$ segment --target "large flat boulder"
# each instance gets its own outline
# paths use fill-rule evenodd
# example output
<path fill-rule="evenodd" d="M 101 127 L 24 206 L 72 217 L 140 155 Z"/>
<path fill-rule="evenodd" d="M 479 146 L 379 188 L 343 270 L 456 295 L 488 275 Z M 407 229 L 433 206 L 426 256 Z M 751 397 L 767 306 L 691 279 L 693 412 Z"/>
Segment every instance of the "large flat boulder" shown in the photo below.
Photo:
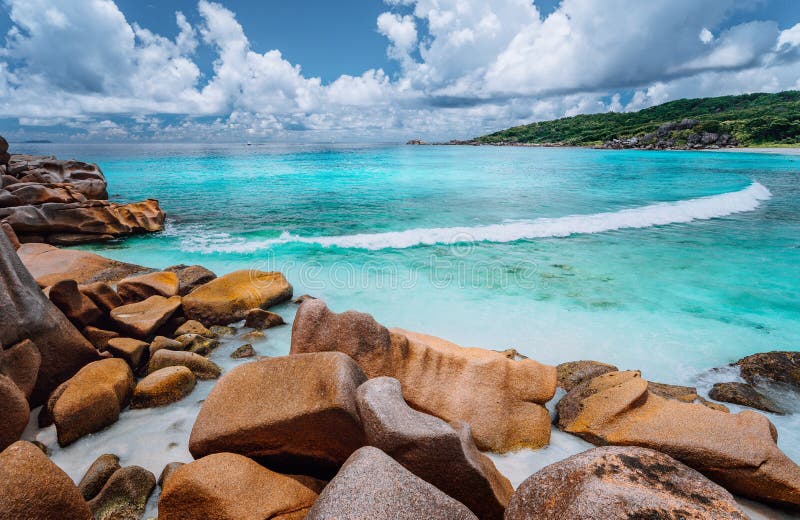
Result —
<path fill-rule="evenodd" d="M 4 234 L 0 233 L 0 294 L 6 295 L 0 301 L 0 315 L 5 323 L 14 325 L 0 327 L 0 345 L 14 345 L 26 339 L 33 341 L 41 355 L 41 363 L 36 384 L 30 396 L 31 405 L 35 406 L 42 403 L 58 385 L 72 376 L 84 365 L 100 358 L 99 354 L 66 317 L 46 297 L 23 264 Z"/>
<path fill-rule="evenodd" d="M 160 327 L 165 324 L 181 305 L 181 296 L 175 296 L 168 298 L 156 295 L 139 302 L 120 306 L 112 310 L 110 314 L 111 318 L 117 325 L 121 331 L 130 335 L 135 338 L 148 339 L 153 336 Z"/>
<path fill-rule="evenodd" d="M 184 311 L 187 318 L 196 320 L 206 325 L 225 325 L 244 319 L 248 311 L 254 308 L 267 308 L 290 299 L 292 295 L 292 287 L 280 272 L 265 272 L 253 270 L 240 270 L 217 278 L 195 289 L 184 297 Z"/>
<path fill-rule="evenodd" d="M 86 251 L 62 249 L 47 244 L 37 243 L 28 243 L 21 246 L 18 251 L 19 258 L 41 287 L 51 286 L 59 281 L 71 279 L 76 281 L 80 284 L 90 284 L 94 282 L 115 282 L 132 274 L 148 271 L 145 267 L 116 261 Z"/>
<path fill-rule="evenodd" d="M 465 506 L 415 475 L 377 448 L 368 446 L 359 449 L 347 460 L 335 477 L 324 489 L 306 516 L 306 520 L 416 520 L 424 518 L 430 520 L 477 520 L 476 516 Z"/>
<path fill-rule="evenodd" d="M 653 450 L 635 447 L 603 447 L 589 450 L 548 466 L 526 479 L 515 492 L 506 511 L 506 520 L 540 520 L 556 518 L 566 520 L 648 519 L 717 520 L 744 520 L 748 518 L 741 510 L 731 494 L 696 471 L 668 456 Z"/>
<path fill-rule="evenodd" d="M 220 453 L 207 456 L 179 467 L 164 482 L 158 506 L 160 520 L 184 520 L 207 519 L 221 520 L 266 519 L 282 518 L 301 519 L 317 497 L 316 492 L 292 478 L 269 470 L 246 457 L 230 453 Z"/>
<path fill-rule="evenodd" d="M 128 364 L 122 359 L 110 358 L 91 363 L 82 368 L 78 373 L 58 388 L 47 402 L 48 410 L 56 426 L 58 442 L 62 446 L 68 445 L 85 435 L 99 431 L 117 421 L 121 411 L 128 403 L 134 387 L 134 376 Z"/>
<path fill-rule="evenodd" d="M 565 396 L 557 405 L 559 428 L 599 445 L 631 445 L 654 449 L 671 456 L 702 473 L 732 492 L 758 500 L 796 507 L 800 505 L 800 469 L 776 445 L 776 430 L 765 416 L 749 411 L 732 414 L 711 409 L 703 405 L 665 398 L 648 391 L 648 383 L 635 371 L 606 373 L 581 384 Z"/>
<path fill-rule="evenodd" d="M 466 348 L 435 337 L 397 329 L 389 330 L 377 323 L 370 315 L 351 311 L 338 314 L 331 312 L 321 300 L 310 299 L 302 303 L 294 319 L 291 347 L 291 354 L 324 351 L 340 351 L 352 357 L 368 377 L 390 376 L 400 381 L 405 399 L 413 408 L 451 422 L 462 421 L 470 425 L 476 445 L 482 450 L 505 452 L 526 447 L 539 448 L 549 443 L 550 417 L 544 405 L 555 393 L 556 369 L 529 359 L 515 360 L 495 351 L 477 348 Z"/>
<path fill-rule="evenodd" d="M 380 449 L 414 474 L 467 506 L 481 519 L 502 519 L 505 508 L 513 492 L 513 488 L 509 480 L 498 471 L 491 460 L 480 452 L 474 444 L 469 426 L 465 423 L 455 423 L 451 425 L 436 417 L 411 409 L 403 399 L 401 385 L 395 378 L 379 377 L 367 381 L 358 388 L 357 395 L 358 408 L 368 444 Z"/>
<path fill-rule="evenodd" d="M 269 358 L 237 366 L 221 378 L 205 400 L 192 430 L 189 442 L 189 450 L 195 458 L 221 452 L 233 452 L 259 459 L 271 467 L 287 472 L 330 476 L 357 449 L 365 443 L 356 403 L 355 390 L 366 379 L 356 363 L 344 354 L 331 352 Z"/>
<path fill-rule="evenodd" d="M 73 481 L 36 446 L 24 441 L 19 441 L 5 449 L 0 455 L 0 514 L 4 520 L 90 520 L 92 516 L 90 509 Z"/>

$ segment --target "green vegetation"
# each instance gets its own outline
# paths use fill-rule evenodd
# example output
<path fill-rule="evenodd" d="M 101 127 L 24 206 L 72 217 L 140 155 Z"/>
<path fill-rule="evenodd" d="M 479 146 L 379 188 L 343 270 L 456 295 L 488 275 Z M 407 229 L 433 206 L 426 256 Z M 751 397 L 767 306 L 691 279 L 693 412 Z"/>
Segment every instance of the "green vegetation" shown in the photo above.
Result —
<path fill-rule="evenodd" d="M 729 134 L 738 146 L 800 146 L 800 91 L 786 91 L 775 94 L 753 94 L 710 98 L 677 100 L 635 112 L 582 115 L 515 127 L 477 138 L 474 142 L 488 144 L 557 144 L 586 146 L 599 145 L 615 139 L 624 140 L 632 138 L 667 139 L 669 147 L 682 147 L 704 133 Z M 694 123 L 690 128 L 658 129 L 668 123 L 678 123 L 687 119 Z"/>

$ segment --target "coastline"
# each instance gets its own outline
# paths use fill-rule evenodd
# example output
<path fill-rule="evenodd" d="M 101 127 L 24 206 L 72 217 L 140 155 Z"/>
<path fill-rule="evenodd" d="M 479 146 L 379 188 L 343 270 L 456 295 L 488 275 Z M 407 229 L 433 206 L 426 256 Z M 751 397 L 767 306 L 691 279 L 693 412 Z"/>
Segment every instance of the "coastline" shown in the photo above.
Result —
<path fill-rule="evenodd" d="M 689 410 L 682 405 L 692 407 L 689 415 L 697 414 L 705 421 L 724 421 L 719 414 L 724 414 L 720 410 L 703 403 L 704 399 L 697 395 L 696 389 L 692 392 L 684 388 L 644 381 L 644 391 L 648 397 L 649 401 L 658 403 L 661 413 L 675 421 L 685 421 Z M 92 451 L 91 446 L 94 437 L 110 436 L 115 427 L 125 428 L 129 435 L 135 435 L 137 429 L 147 424 L 151 427 L 161 427 L 160 421 L 165 420 L 157 411 L 168 412 L 168 408 L 153 408 L 151 413 L 145 411 L 129 410 L 123 410 L 119 417 L 119 422 L 112 425 L 112 430 L 105 430 L 92 436 L 83 437 L 76 446 L 83 458 L 72 470 L 70 476 L 77 481 L 86 468 L 93 460 L 91 455 Z M 285 345 L 291 343 L 293 349 L 296 340 L 291 333 L 294 326 L 295 319 L 292 315 L 295 308 L 289 306 L 286 296 L 282 296 L 276 300 L 271 299 L 256 303 L 258 308 L 268 308 L 282 315 L 289 324 L 277 326 L 274 330 L 270 327 L 269 338 L 259 338 L 258 335 L 248 338 L 263 353 L 268 355 L 277 354 L 285 354 Z M 27 269 L 35 274 L 37 280 L 41 280 L 38 285 L 46 289 L 54 285 L 52 275 L 67 281 L 82 275 L 79 270 L 66 272 L 60 271 L 65 262 L 53 260 L 46 266 L 36 266 L 32 258 L 40 255 L 44 251 L 48 251 L 54 258 L 58 258 L 71 255 L 69 249 L 59 250 L 46 249 L 46 246 L 34 244 L 21 245 L 21 255 L 30 257 L 27 263 L 23 261 Z M 539 376 L 529 379 L 527 385 L 532 380 L 548 388 L 541 392 L 552 397 L 539 405 L 547 406 L 547 422 L 549 430 L 550 415 L 555 413 L 556 403 L 571 395 L 570 399 L 583 399 L 580 392 L 571 393 L 583 383 L 590 383 L 600 376 L 596 370 L 598 366 L 597 362 L 591 361 L 581 361 L 590 364 L 581 366 L 581 373 L 577 375 L 573 374 L 577 379 L 571 383 L 570 394 L 567 394 L 564 381 L 557 381 L 560 389 L 556 391 L 556 382 L 553 381 L 551 393 L 549 383 L 542 383 L 547 377 Z M 212 361 L 217 360 L 226 372 L 235 370 L 239 367 L 251 363 L 247 360 L 234 363 L 229 363 L 229 358 L 234 348 L 238 348 L 239 344 L 245 342 L 240 337 L 252 334 L 256 329 L 242 324 L 242 320 L 238 319 L 224 324 L 225 327 L 235 326 L 236 336 L 220 336 L 216 331 L 217 337 L 207 337 L 208 340 L 218 340 L 218 345 L 208 351 L 207 355 L 199 354 Z M 165 458 L 175 456 L 178 452 L 186 462 L 190 462 L 188 435 L 197 414 L 203 408 L 197 400 L 206 397 L 206 393 L 212 391 L 214 383 L 205 382 L 198 384 L 195 390 L 189 393 L 187 399 L 193 402 L 191 409 L 195 413 L 182 409 L 179 413 L 182 424 L 171 433 L 180 434 L 181 438 L 177 451 L 170 451 L 175 447 L 164 450 L 161 455 Z M 413 333 L 403 334 L 412 344 L 419 344 L 425 351 L 440 355 L 445 362 L 453 360 L 460 361 L 460 350 L 452 350 L 459 345 L 448 344 L 446 340 L 427 337 L 422 340 Z M 151 276 L 147 282 L 139 280 L 139 292 L 137 297 L 147 295 L 149 290 L 156 291 L 155 295 L 167 299 L 176 297 L 171 288 L 165 289 L 164 279 L 169 279 L 166 285 L 172 287 L 173 283 L 172 277 L 162 274 L 169 271 L 160 271 L 150 268 L 144 268 L 140 270 L 148 273 L 144 276 Z M 591 447 L 591 445 L 579 439 L 581 432 L 574 431 L 570 434 L 565 431 L 576 428 L 565 419 L 561 425 L 564 431 L 554 429 L 548 434 L 562 442 L 566 439 L 570 439 L 574 441 L 569 448 L 560 447 L 565 455 Z M 344 327 L 325 328 L 326 320 L 343 320 L 343 314 L 331 315 L 322 313 L 326 319 L 302 321 L 301 325 L 310 329 L 316 334 L 327 336 L 335 334 L 334 330 L 345 330 L 351 326 L 360 326 L 358 322 L 341 321 Z M 480 357 L 503 367 L 515 367 L 524 360 L 517 356 L 515 352 L 506 352 L 499 354 L 489 349 L 480 349 Z M 46 440 L 45 444 L 53 446 L 58 440 L 55 435 L 59 428 L 59 423 L 45 430 L 39 428 L 31 422 L 27 426 L 27 430 L 23 438 Z M 108 267 L 106 266 L 92 274 L 92 280 L 98 277 L 104 278 L 113 291 L 121 294 L 120 285 L 122 278 L 115 279 L 107 274 Z M 123 358 L 126 362 L 131 361 L 130 354 L 120 350 L 108 349 L 107 345 L 104 351 L 98 349 L 100 353 L 107 352 L 116 359 Z M 507 457 L 501 456 L 492 456 L 495 463 L 502 471 L 504 461 L 509 463 L 507 467 L 513 466 L 517 462 Z M 448 380 L 447 371 L 443 374 L 435 371 L 428 374 L 430 379 L 447 384 Z M 175 336 L 183 323 L 170 323 L 171 330 L 158 330 L 165 333 L 168 338 Z M 173 347 L 179 350 L 196 348 L 197 352 L 201 352 L 203 347 L 198 344 L 196 337 L 191 340 L 190 346 Z M 307 344 L 309 350 L 325 350 L 325 346 L 316 342 L 316 340 L 310 340 Z M 53 304 L 67 306 L 62 300 L 54 299 L 50 296 L 52 289 L 48 297 Z M 150 507 L 149 512 L 153 514 L 153 500 L 159 495 L 156 493 L 150 496 Z M 402 361 L 412 366 L 419 361 L 408 357 Z M 357 362 L 360 367 L 366 371 L 369 366 L 369 361 Z M 680 435 L 686 435 L 686 443 L 694 440 L 690 432 L 684 432 Z M 582 432 L 588 438 L 602 434 L 599 432 Z M 146 347 L 138 345 L 152 353 L 154 339 Z M 610 397 L 615 396 L 615 386 L 600 391 L 610 391 Z M 633 376 L 634 385 L 641 385 L 640 381 L 644 380 L 639 377 Z M 210 323 L 204 323 L 200 320 L 202 326 L 208 331 L 212 328 Z M 501 386 L 501 395 L 514 392 Z M 58 450 L 55 460 L 67 452 L 64 450 Z M 625 418 L 631 420 L 643 420 L 634 414 L 630 417 Z M 351 357 L 358 361 L 358 353 L 353 351 Z M 535 452 L 526 452 L 526 456 L 535 457 Z M 174 461 L 158 460 L 159 465 Z M 127 453 L 129 458 L 139 456 L 139 454 Z M 515 476 L 514 480 L 517 485 L 522 478 Z M 225 319 L 242 318 L 238 314 Z M 604 373 L 622 373 L 613 369 Z M 151 466 L 154 474 L 159 471 L 155 466 Z M 207 333 L 202 329 L 197 328 L 200 332 L 200 336 Z M 191 308 L 184 304 L 183 313 Z M 79 282 L 84 284 L 91 279 L 84 279 Z M 691 464 L 699 464 L 697 460 L 692 459 Z M 347 345 L 348 341 L 343 340 L 340 345 Z M 559 366 L 563 373 L 568 368 Z M 120 450 L 124 449 L 121 444 L 116 444 Z M 563 362 L 568 363 L 574 360 L 564 359 Z M 137 450 L 143 450 L 145 446 L 138 446 Z M 291 349 L 288 358 L 295 354 Z M 230 364 L 224 367 L 223 359 Z M 201 314 L 208 321 L 208 314 Z M 761 442 L 758 437 L 754 435 L 753 439 Z M 206 284 L 200 284 L 195 288 L 201 288 Z M 66 314 L 68 307 L 61 310 Z M 95 258 L 88 256 L 82 256 L 81 258 Z M 481 378 L 476 382 L 482 382 L 485 378 Z M 127 422 L 135 418 L 137 422 Z M 670 449 L 665 442 L 665 450 Z M 371 309 L 358 309 L 367 312 Z M 376 322 L 373 326 L 382 327 Z M 532 366 L 531 363 L 525 363 L 526 366 Z M 418 382 L 421 386 L 427 383 Z M 142 377 L 139 384 L 146 378 Z M 278 347 L 278 342 L 284 346 Z M 562 420 L 565 415 L 562 410 Z M 149 334 L 145 339 L 150 340 Z M 242 406 L 247 403 L 239 402 Z M 51 279 L 44 279 L 48 275 Z M 477 403 L 478 396 L 474 396 Z M 142 365 L 135 368 L 141 369 Z M 30 254 L 36 251 L 36 255 Z M 136 373 L 137 379 L 140 373 Z M 142 419 L 146 422 L 138 422 Z M 179 288 L 175 287 L 176 293 Z M 747 436 L 752 433 L 746 432 Z M 7 232 L 10 239 L 11 234 Z M 178 337 L 185 335 L 181 333 Z"/>

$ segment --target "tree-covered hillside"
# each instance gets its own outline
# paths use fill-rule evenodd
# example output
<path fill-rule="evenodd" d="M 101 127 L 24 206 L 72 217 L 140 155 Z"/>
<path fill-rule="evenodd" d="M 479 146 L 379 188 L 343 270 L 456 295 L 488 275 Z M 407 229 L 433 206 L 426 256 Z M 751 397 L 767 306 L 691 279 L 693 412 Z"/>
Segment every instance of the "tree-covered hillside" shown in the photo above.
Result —
<path fill-rule="evenodd" d="M 800 91 L 787 91 L 775 94 L 753 94 L 710 98 L 677 100 L 635 112 L 582 115 L 515 127 L 477 138 L 472 142 L 484 144 L 554 144 L 587 146 L 598 145 L 627 148 L 696 148 L 712 146 L 743 146 L 800 145 Z"/>

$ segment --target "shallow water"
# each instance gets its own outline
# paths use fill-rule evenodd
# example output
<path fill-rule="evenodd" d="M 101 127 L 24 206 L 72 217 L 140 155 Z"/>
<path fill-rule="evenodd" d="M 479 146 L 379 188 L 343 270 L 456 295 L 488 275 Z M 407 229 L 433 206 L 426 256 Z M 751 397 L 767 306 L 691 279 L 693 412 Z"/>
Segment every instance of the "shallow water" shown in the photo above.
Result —
<path fill-rule="evenodd" d="M 643 372 L 645 378 L 669 383 L 697 385 L 702 395 L 720 377 L 730 380 L 738 375 L 707 372 L 751 353 L 776 349 L 797 350 L 800 342 L 800 156 L 793 155 L 469 147 L 267 147 L 176 145 L 26 145 L 29 151 L 98 162 L 108 178 L 112 199 L 126 201 L 157 197 L 168 214 L 166 232 L 88 248 L 113 258 L 158 267 L 181 263 L 200 263 L 220 273 L 245 268 L 284 270 L 298 293 L 323 297 L 335 311 L 353 308 L 372 313 L 382 323 L 438 335 L 466 345 L 516 349 L 547 364 L 577 359 L 596 359 Z M 77 480 L 96 454 L 115 449 L 126 463 L 138 463 L 157 473 L 165 462 L 189 457 L 179 439 L 188 435 L 198 402 L 209 390 L 202 384 L 185 402 L 159 410 L 125 412 L 119 424 L 66 450 L 55 450 L 54 459 L 69 466 L 70 475 Z M 552 446 L 536 454 L 519 454 L 500 465 L 518 480 L 542 465 L 583 448 L 582 442 L 558 433 Z M 779 445 L 796 461 L 800 461 L 800 413 L 770 417 L 779 429 Z M 271 333 L 266 355 L 288 352 L 288 331 Z M 142 429 L 152 441 L 139 443 Z M 229 364 L 224 346 L 218 355 Z M 138 420 L 155 416 L 161 421 Z"/>

